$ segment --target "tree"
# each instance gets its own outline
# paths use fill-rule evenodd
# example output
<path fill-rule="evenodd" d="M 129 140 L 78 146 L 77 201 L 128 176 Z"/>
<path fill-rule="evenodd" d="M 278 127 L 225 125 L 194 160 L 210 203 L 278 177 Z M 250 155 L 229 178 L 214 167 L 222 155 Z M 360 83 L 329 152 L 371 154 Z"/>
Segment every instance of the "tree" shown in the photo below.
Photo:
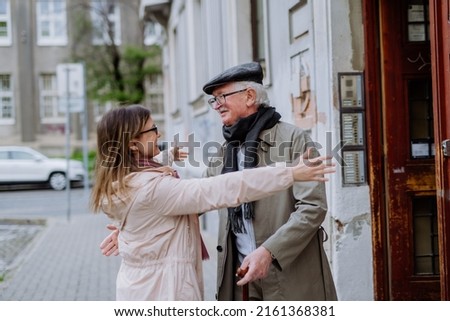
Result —
<path fill-rule="evenodd" d="M 146 88 L 145 84 L 150 75 L 161 74 L 161 49 L 159 45 L 148 46 L 144 44 L 145 23 L 139 16 L 140 0 L 81 0 L 77 8 L 73 7 L 75 17 L 73 25 L 74 32 L 71 53 L 73 61 L 85 61 L 87 80 L 87 92 L 89 99 L 101 102 L 116 102 L 120 104 L 142 103 L 145 98 Z M 118 36 L 117 25 L 126 26 L 127 35 L 123 42 Z M 125 17 L 118 21 L 117 17 Z"/>

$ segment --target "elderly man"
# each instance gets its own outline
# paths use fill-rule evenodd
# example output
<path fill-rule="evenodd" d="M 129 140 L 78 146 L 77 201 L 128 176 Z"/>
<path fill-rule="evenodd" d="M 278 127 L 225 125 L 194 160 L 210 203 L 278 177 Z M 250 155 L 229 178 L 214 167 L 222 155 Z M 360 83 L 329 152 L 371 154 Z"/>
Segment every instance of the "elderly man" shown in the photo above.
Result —
<path fill-rule="evenodd" d="M 249 300 L 338 300 L 328 261 L 323 248 L 324 232 L 321 226 L 327 211 L 324 182 L 297 183 L 291 188 L 266 199 L 232 208 L 223 209 L 219 219 L 217 291 L 216 298 L 220 300 L 242 300 L 242 285 L 248 284 Z M 280 161 L 291 162 L 314 146 L 308 134 L 293 125 L 280 121 L 281 116 L 269 104 L 266 91 L 262 84 L 263 74 L 260 64 L 252 62 L 230 68 L 208 82 L 203 88 L 205 93 L 213 96 L 207 102 L 219 114 L 223 123 L 223 135 L 226 141 L 223 148 L 216 157 L 212 158 L 206 176 L 213 176 L 247 168 L 263 166 Z M 240 281 L 236 276 L 236 268 L 248 269 L 247 273 Z"/>

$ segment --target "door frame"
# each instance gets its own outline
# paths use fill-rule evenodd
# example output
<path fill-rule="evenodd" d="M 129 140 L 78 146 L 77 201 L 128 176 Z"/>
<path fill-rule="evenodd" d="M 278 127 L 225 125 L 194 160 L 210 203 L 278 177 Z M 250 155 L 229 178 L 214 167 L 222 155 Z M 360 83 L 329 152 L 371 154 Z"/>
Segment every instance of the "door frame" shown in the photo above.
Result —
<path fill-rule="evenodd" d="M 370 201 L 372 216 L 372 236 L 373 276 L 374 300 L 389 300 L 390 296 L 388 253 L 386 202 L 384 163 L 382 121 L 381 69 L 381 62 L 379 20 L 379 16 L 380 4 L 378 0 L 363 1 L 364 22 L 365 68 L 365 84 L 367 136 L 367 157 L 369 166 L 368 181 L 370 188 Z"/>
<path fill-rule="evenodd" d="M 450 214 L 450 158 L 444 156 L 440 147 L 442 141 L 446 139 L 450 139 L 450 94 L 448 90 L 450 87 L 450 64 L 449 60 L 450 52 L 450 0 L 443 1 L 429 0 L 430 22 L 430 35 L 432 66 L 433 96 L 433 107 L 435 135 L 436 155 L 436 183 L 439 235 L 440 274 L 441 292 L 441 300 L 450 300 L 450 217 L 445 214 Z"/>
<path fill-rule="evenodd" d="M 389 254 L 386 205 L 386 184 L 383 146 L 382 83 L 380 36 L 380 24 L 379 20 L 382 0 L 365 0 L 363 4 L 365 57 L 365 81 L 367 144 L 367 153 L 369 173 L 368 178 L 370 189 L 370 201 L 372 213 L 372 240 L 374 300 L 390 300 Z M 445 89 L 450 87 L 450 68 L 448 59 L 450 51 L 450 15 L 449 0 L 443 1 L 430 0 L 430 38 L 432 58 L 433 107 L 436 149 L 436 179 L 439 232 L 441 300 L 450 300 L 450 245 L 450 217 L 446 217 L 445 213 L 450 213 L 450 158 L 444 158 L 440 147 L 440 142 L 445 139 L 450 139 L 450 93 Z"/>

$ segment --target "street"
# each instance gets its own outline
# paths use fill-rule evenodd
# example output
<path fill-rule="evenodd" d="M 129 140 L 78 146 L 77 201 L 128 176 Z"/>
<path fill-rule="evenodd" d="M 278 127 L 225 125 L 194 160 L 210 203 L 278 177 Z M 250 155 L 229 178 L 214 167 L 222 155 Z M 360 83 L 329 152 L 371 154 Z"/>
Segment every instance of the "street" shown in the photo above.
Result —
<path fill-rule="evenodd" d="M 68 217 L 68 200 L 66 191 L 56 191 L 49 189 L 35 189 L 33 190 L 0 191 L 0 218 L 45 217 Z M 89 213 L 89 195 L 87 195 L 83 188 L 71 188 L 70 193 L 70 216 L 75 215 L 85 214 Z"/>

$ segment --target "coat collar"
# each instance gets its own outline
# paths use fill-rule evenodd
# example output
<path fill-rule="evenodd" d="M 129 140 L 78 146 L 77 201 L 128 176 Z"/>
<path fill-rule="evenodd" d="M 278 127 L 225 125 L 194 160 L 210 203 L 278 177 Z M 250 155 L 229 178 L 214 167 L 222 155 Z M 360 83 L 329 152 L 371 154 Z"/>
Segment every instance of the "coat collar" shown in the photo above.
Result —
<path fill-rule="evenodd" d="M 271 128 L 261 131 L 259 138 L 261 142 L 260 146 L 262 151 L 267 152 L 268 152 L 269 148 L 274 146 L 275 145 L 277 130 L 279 123 L 276 124 L 276 125 Z"/>

